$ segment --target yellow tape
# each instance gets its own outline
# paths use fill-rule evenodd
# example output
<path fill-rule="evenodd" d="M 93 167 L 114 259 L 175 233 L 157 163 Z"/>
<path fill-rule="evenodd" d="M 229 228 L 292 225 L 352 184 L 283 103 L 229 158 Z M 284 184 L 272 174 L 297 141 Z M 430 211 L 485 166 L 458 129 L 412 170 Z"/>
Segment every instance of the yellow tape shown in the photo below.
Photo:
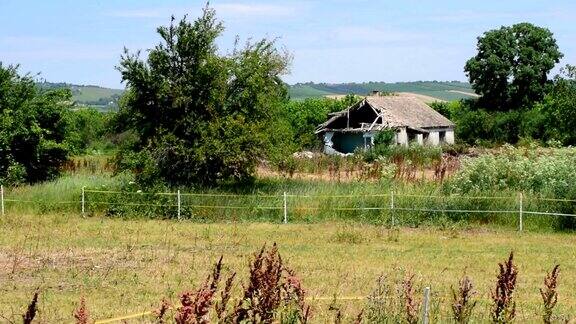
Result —
<path fill-rule="evenodd" d="M 101 324 L 118 322 L 129 319 L 141 317 L 147 315 L 149 315 L 153 313 L 152 311 L 149 311 L 145 312 L 134 314 L 108 319 L 103 320 L 99 320 L 95 321 L 95 324 Z"/>
<path fill-rule="evenodd" d="M 97 324 L 104 324 L 118 322 L 129 319 L 131 319 L 153 314 L 153 311 L 146 311 L 148 312 L 143 312 L 107 319 L 102 320 L 98 320 L 93 323 Z M 307 297 L 306 300 L 313 301 L 329 301 L 336 300 L 340 301 L 344 300 L 353 301 L 365 300 L 367 297 L 361 297 L 350 296 L 346 297 Z"/>

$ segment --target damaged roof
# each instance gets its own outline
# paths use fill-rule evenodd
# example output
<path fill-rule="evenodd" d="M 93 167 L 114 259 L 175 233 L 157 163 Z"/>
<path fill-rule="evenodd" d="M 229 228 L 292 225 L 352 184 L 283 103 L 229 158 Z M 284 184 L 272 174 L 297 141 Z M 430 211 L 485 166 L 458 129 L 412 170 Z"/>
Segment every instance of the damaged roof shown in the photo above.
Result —
<path fill-rule="evenodd" d="M 414 129 L 445 128 L 453 128 L 455 124 L 428 105 L 417 99 L 408 97 L 390 95 L 388 96 L 368 96 L 357 103 L 342 111 L 329 114 L 330 118 L 325 122 L 317 127 L 316 133 L 320 133 L 329 129 L 332 123 L 341 117 L 344 117 L 367 104 L 375 111 L 378 116 L 370 128 L 376 130 L 384 128 L 389 128 L 406 127 Z M 380 122 L 376 122 L 381 118 Z"/>

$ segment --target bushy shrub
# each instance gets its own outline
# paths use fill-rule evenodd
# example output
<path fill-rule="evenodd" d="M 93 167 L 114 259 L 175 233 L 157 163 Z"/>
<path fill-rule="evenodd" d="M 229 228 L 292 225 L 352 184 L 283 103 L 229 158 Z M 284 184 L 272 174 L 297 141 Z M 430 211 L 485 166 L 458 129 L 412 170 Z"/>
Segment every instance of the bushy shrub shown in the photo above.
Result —
<path fill-rule="evenodd" d="M 445 187 L 450 193 L 465 194 L 481 193 L 499 191 L 521 191 L 532 195 L 564 199 L 576 199 L 576 187 L 572 184 L 576 183 L 576 149 L 571 148 L 559 149 L 534 149 L 514 148 L 506 145 L 501 151 L 494 154 L 487 154 L 474 158 L 463 158 L 461 170 L 453 176 Z M 576 213 L 576 207 L 573 203 L 560 201 L 539 201 L 538 210 L 550 210 L 559 213 Z M 557 226 L 562 229 L 576 228 L 576 224 L 573 217 L 560 217 Z"/>
<path fill-rule="evenodd" d="M 110 121 L 113 120 L 114 113 L 104 113 L 93 108 L 84 108 L 75 110 L 69 112 L 70 133 L 69 138 L 70 148 L 73 154 L 83 154 L 88 153 L 93 150 L 104 151 L 112 149 L 114 145 L 111 142 L 106 136 Z"/>
<path fill-rule="evenodd" d="M 318 125 L 326 121 L 328 114 L 334 112 L 343 110 L 355 103 L 357 99 L 354 95 L 349 95 L 342 99 L 318 98 L 311 98 L 300 101 L 290 101 L 283 105 L 282 110 L 281 117 L 289 123 L 293 132 L 293 138 L 296 150 L 313 150 L 322 148 L 323 143 L 315 133 L 315 130 Z"/>
<path fill-rule="evenodd" d="M 546 150 L 533 150 L 513 147 L 506 144 L 499 152 L 492 154 L 486 154 L 473 158 L 463 158 L 461 170 L 449 181 L 449 186 L 452 191 L 462 193 L 509 189 L 542 194 L 549 196 L 568 198 L 576 197 L 576 190 L 572 184 L 576 182 L 576 150 L 571 148 Z"/>
<path fill-rule="evenodd" d="M 5 67 L 0 62 L 0 183 L 16 184 L 23 182 L 33 183 L 53 178 L 59 174 L 61 165 L 68 159 L 69 152 L 69 123 L 67 115 L 71 106 L 71 92 L 67 89 L 41 91 L 35 84 L 33 79 L 28 75 L 20 76 L 16 67 L 11 66 Z"/>

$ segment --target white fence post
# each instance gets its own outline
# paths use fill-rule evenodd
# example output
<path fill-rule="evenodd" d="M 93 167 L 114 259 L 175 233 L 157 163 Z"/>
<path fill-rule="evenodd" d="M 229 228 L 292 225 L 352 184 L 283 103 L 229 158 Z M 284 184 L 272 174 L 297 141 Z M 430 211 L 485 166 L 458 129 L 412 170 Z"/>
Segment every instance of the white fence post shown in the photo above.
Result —
<path fill-rule="evenodd" d="M 430 287 L 426 287 L 424 290 L 423 306 L 422 321 L 423 324 L 429 324 L 429 320 L 430 300 Z"/>
<path fill-rule="evenodd" d="M 524 193 L 520 192 L 519 197 L 519 231 L 522 232 L 523 230 L 523 194 Z"/>
<path fill-rule="evenodd" d="M 180 190 L 177 190 L 177 214 L 178 220 L 181 220 L 181 197 Z"/>
<path fill-rule="evenodd" d="M 391 190 L 390 199 L 391 218 L 392 226 L 393 228 L 395 225 L 395 221 L 394 204 L 394 192 L 395 191 Z"/>
<path fill-rule="evenodd" d="M 1 215 L 4 216 L 5 214 L 4 197 L 4 189 L 3 185 L 0 185 L 0 199 L 1 211 Z"/>
<path fill-rule="evenodd" d="M 82 187 L 81 198 L 81 209 L 82 217 L 85 217 L 85 186 Z"/>
<path fill-rule="evenodd" d="M 283 212 L 284 210 L 283 216 L 284 216 L 283 220 L 284 224 L 287 224 L 288 220 L 287 215 L 287 195 L 285 191 L 283 194 Z"/>

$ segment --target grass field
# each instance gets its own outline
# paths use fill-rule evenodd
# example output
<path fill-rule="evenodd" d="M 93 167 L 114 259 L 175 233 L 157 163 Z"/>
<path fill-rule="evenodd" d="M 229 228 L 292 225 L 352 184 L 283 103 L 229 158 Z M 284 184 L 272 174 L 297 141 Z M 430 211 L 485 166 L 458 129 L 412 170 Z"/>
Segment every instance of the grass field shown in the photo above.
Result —
<path fill-rule="evenodd" d="M 360 95 L 365 95 L 374 90 L 390 92 L 407 92 L 427 96 L 446 101 L 457 100 L 464 98 L 472 98 L 467 93 L 473 93 L 468 83 L 461 82 L 414 81 L 416 82 L 402 82 L 394 83 L 376 82 L 329 84 L 319 83 L 309 83 L 290 85 L 289 92 L 291 99 L 298 100 L 314 97 L 322 97 L 330 95 L 346 95 L 352 93 Z M 89 105 L 105 105 L 111 101 L 116 102 L 117 100 L 116 96 L 122 95 L 125 90 L 107 88 L 98 86 L 44 83 L 43 87 L 68 87 L 72 89 L 73 99 L 80 104 Z"/>
<path fill-rule="evenodd" d="M 219 256 L 223 254 L 227 272 L 238 271 L 244 280 L 251 254 L 264 245 L 278 242 L 284 261 L 298 272 L 310 297 L 320 297 L 324 299 L 310 301 L 314 310 L 314 322 L 327 322 L 333 315 L 328 310 L 331 297 L 363 297 L 369 294 L 377 277 L 383 273 L 399 278 L 406 272 L 415 272 L 419 290 L 430 285 L 435 301 L 432 308 L 433 318 L 446 320 L 449 315 L 449 289 L 466 272 L 475 281 L 481 302 L 475 311 L 480 320 L 488 320 L 489 291 L 494 285 L 498 262 L 503 261 L 511 250 L 515 251 L 519 272 L 517 297 L 519 322 L 538 321 L 540 306 L 539 291 L 545 274 L 556 262 L 561 264 L 558 313 L 573 315 L 576 311 L 576 256 L 573 249 L 576 239 L 574 235 L 544 233 L 520 234 L 514 231 L 480 228 L 473 230 L 442 230 L 430 228 L 410 229 L 389 229 L 377 226 L 345 223 L 296 224 L 244 223 L 196 224 L 190 222 L 110 219 L 98 217 L 83 219 L 77 215 L 55 214 L 36 216 L 19 214 L 0 218 L 0 315 L 18 321 L 36 287 L 41 287 L 40 320 L 44 322 L 70 322 L 72 312 L 81 296 L 85 296 L 93 319 L 102 319 L 155 309 L 164 296 L 176 302 L 179 292 L 197 287 Z M 336 302 L 351 316 L 364 306 L 362 300 L 343 300 Z"/>
<path fill-rule="evenodd" d="M 353 83 L 330 84 L 320 83 L 302 83 L 289 86 L 289 91 L 291 98 L 297 100 L 301 100 L 306 98 L 330 95 L 345 95 L 351 93 L 361 95 L 365 95 L 374 90 L 389 92 L 405 92 L 428 96 L 441 100 L 449 101 L 467 98 L 472 98 L 474 95 L 469 83 L 461 82 L 414 81 L 416 82 L 401 82 L 395 83 L 375 82 Z"/>

